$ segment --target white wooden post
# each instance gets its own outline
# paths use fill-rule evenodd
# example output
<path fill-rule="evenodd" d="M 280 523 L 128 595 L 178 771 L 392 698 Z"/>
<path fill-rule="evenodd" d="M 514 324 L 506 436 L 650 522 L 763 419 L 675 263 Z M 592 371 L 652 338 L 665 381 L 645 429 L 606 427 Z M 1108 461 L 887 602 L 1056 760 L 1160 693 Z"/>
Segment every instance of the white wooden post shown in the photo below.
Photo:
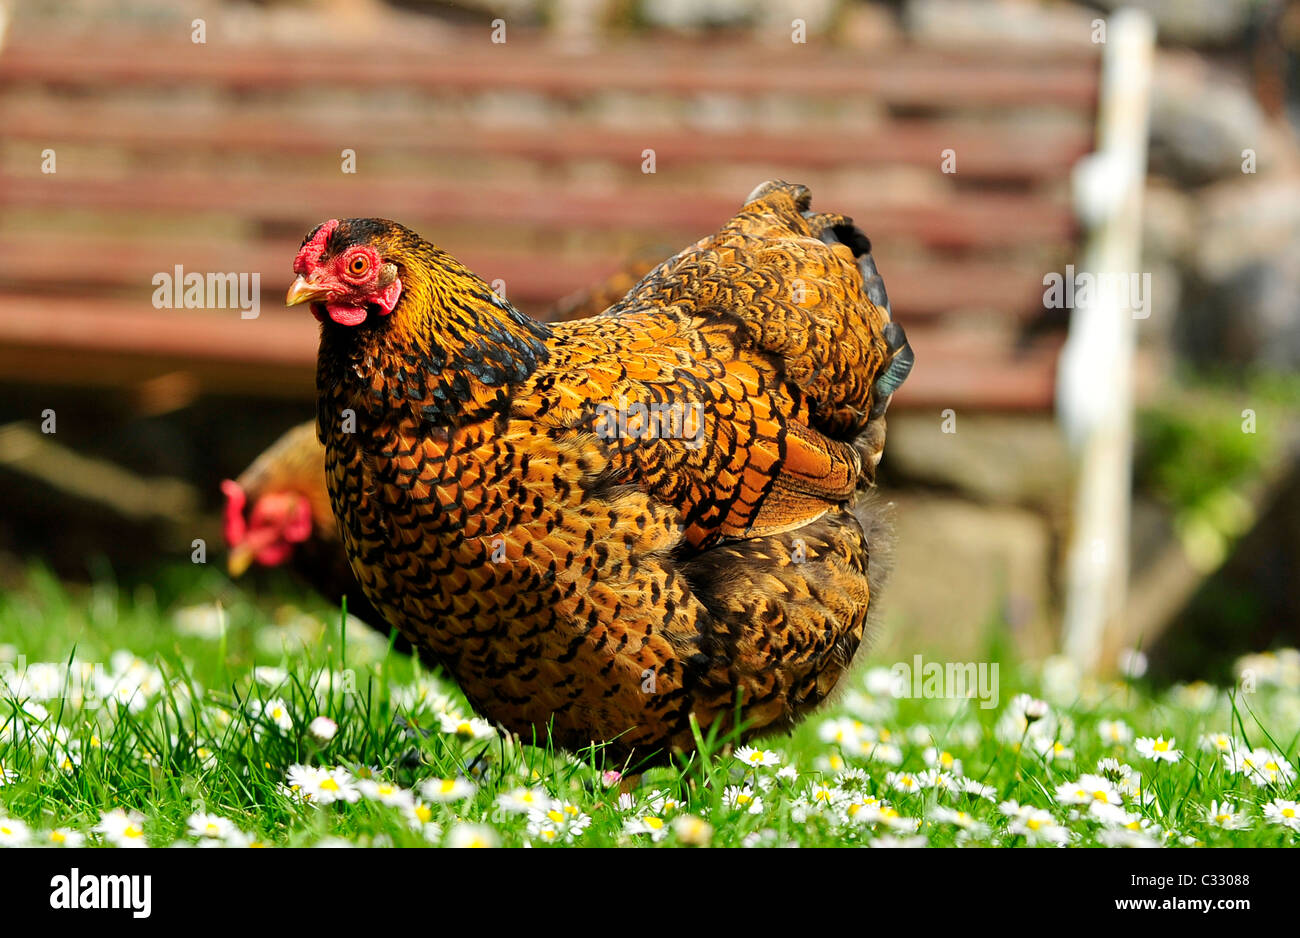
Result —
<path fill-rule="evenodd" d="M 1093 290 L 1085 302 L 1075 304 L 1058 377 L 1058 413 L 1076 456 L 1076 488 L 1067 561 L 1063 645 L 1066 654 L 1088 672 L 1097 671 L 1107 632 L 1116 627 L 1123 612 L 1129 565 L 1128 551 L 1133 429 L 1133 363 L 1136 341 L 1135 317 L 1116 294 Z M 1075 195 L 1078 214 L 1090 230 L 1078 274 L 1131 276 L 1140 274 L 1142 197 L 1146 170 L 1149 104 L 1155 33 L 1150 17 L 1139 11 L 1125 8 L 1110 18 L 1103 52 L 1098 121 L 1098 150 L 1075 167 Z"/>

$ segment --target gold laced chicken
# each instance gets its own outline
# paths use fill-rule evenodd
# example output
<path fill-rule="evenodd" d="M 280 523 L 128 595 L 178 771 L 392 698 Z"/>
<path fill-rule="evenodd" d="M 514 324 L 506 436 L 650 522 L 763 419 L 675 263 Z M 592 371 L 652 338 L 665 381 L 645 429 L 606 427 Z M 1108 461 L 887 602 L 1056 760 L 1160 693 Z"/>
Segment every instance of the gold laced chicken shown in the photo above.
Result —
<path fill-rule="evenodd" d="M 912 353 L 891 313 L 867 237 L 845 216 L 812 211 L 806 187 L 769 181 L 721 229 L 658 265 L 602 315 L 546 326 L 520 313 L 453 257 L 398 223 L 376 219 L 329 220 L 308 234 L 296 258 L 288 304 L 306 303 L 321 324 L 317 429 L 326 451 L 326 483 L 352 569 L 377 612 L 457 681 L 474 709 L 528 741 L 576 750 L 600 742 L 612 759 L 648 765 L 694 747 L 692 722 L 748 737 L 787 729 L 829 695 L 863 641 L 885 542 L 870 493 L 884 442 L 884 409 L 911 367 Z"/>

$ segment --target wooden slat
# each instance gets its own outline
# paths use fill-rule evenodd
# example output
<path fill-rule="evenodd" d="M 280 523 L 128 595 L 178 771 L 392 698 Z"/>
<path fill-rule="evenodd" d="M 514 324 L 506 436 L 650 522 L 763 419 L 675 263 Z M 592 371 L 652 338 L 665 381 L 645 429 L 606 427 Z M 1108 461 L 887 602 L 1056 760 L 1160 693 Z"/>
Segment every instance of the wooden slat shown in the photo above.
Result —
<path fill-rule="evenodd" d="M 38 104 L 6 102 L 4 134 L 8 139 L 31 141 L 56 148 L 64 144 L 121 147 L 137 153 L 233 152 L 335 158 L 341 149 L 365 141 L 381 141 L 385 156 L 436 157 L 508 156 L 552 163 L 599 159 L 638 167 L 643 149 L 653 147 L 660 170 L 704 164 L 780 166 L 788 174 L 804 168 L 919 166 L 938 169 L 943 150 L 953 149 L 963 179 L 1015 180 L 1063 177 L 1092 146 L 1091 131 L 1077 125 L 1029 131 L 1017 126 L 973 125 L 954 121 L 888 120 L 866 131 L 823 127 L 793 128 L 780 132 L 704 132 L 661 129 L 615 130 L 573 120 L 518 130 L 490 129 L 462 123 L 433 123 L 400 118 L 339 120 L 326 113 L 297 114 L 291 119 L 233 111 L 226 116 L 194 116 L 183 109 L 95 104 Z"/>
<path fill-rule="evenodd" d="M 671 231 L 696 237 L 715 229 L 738 209 L 745 193 L 729 196 L 665 186 L 531 186 L 486 185 L 480 182 L 440 183 L 421 178 L 360 179 L 340 174 L 337 180 L 160 173 L 143 178 L 90 179 L 64 173 L 22 178 L 0 176 L 0 191 L 9 205 L 23 208 L 144 212 L 170 217 L 182 212 L 231 214 L 255 219 L 298 223 L 304 230 L 326 218 L 356 216 L 396 218 L 417 229 L 449 224 L 529 226 L 554 229 L 647 230 Z M 1039 196 L 1012 194 L 959 194 L 941 202 L 903 204 L 881 201 L 888 196 L 818 190 L 814 207 L 841 211 L 854 217 L 873 239 L 904 239 L 943 249 L 1036 245 L 1072 239 L 1076 226 L 1068 205 Z"/>
<path fill-rule="evenodd" d="M 172 273 L 176 264 L 190 272 L 259 272 L 266 304 L 277 306 L 292 277 L 289 268 L 298 243 L 290 241 L 248 243 L 208 238 L 41 235 L 0 237 L 0 286 L 16 291 L 73 290 L 92 296 L 97 289 L 132 291 L 142 299 L 153 295 L 152 279 L 156 273 Z M 1042 272 L 1033 265 L 975 260 L 911 259 L 894 265 L 887 249 L 876 253 L 896 315 L 905 323 L 962 310 L 983 310 L 1010 317 L 1027 317 L 1041 313 Z M 541 250 L 525 253 L 470 248 L 463 251 L 444 245 L 472 270 L 489 280 L 504 279 L 508 298 L 535 310 L 579 289 L 598 283 L 623 268 L 625 259 L 609 252 L 576 257 L 568 253 Z"/>
<path fill-rule="evenodd" d="M 0 372 L 10 380 L 30 379 L 75 385 L 130 384 L 178 371 L 191 372 L 204 390 L 256 394 L 282 394 L 307 398 L 313 395 L 317 326 L 310 317 L 263 316 L 246 322 L 233 311 L 156 310 L 143 304 L 54 297 L 4 295 L 0 297 Z M 1060 348 L 1053 342 L 1015 353 L 996 339 L 955 338 L 940 331 L 911 328 L 908 337 L 917 352 L 918 364 L 894 402 L 897 408 L 944 407 L 1041 410 L 1051 406 L 1055 363 Z"/>
<path fill-rule="evenodd" d="M 16 36 L 0 61 L 0 83 L 33 82 L 63 87 L 208 85 L 243 91 L 265 92 L 300 87 L 362 88 L 406 86 L 445 94 L 516 89 L 559 95 L 588 96 L 594 91 L 694 95 L 704 92 L 748 95 L 770 93 L 798 96 L 861 95 L 885 105 L 912 107 L 998 107 L 1051 104 L 1090 109 L 1096 104 L 1097 66 L 1091 61 L 1025 62 L 1013 59 L 970 61 L 942 53 L 912 50 L 869 56 L 820 48 L 792 49 L 751 48 L 742 56 L 717 53 L 673 56 L 653 42 L 604 43 L 591 55 L 569 55 L 527 40 L 492 45 L 484 32 L 481 39 L 417 51 L 359 49 L 346 46 L 326 49 L 310 46 L 191 44 L 171 37 L 140 37 L 107 42 L 96 36 L 52 45 L 42 37 Z"/>

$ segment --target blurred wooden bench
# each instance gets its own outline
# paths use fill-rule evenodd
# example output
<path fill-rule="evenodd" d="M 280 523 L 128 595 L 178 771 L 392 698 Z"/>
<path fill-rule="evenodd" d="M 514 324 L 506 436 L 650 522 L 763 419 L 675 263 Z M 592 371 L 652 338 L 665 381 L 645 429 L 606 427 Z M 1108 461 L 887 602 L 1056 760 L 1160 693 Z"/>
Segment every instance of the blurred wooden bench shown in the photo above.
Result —
<path fill-rule="evenodd" d="M 0 190 L 0 380 L 125 385 L 180 371 L 205 391 L 309 397 L 312 391 L 316 325 L 300 311 L 280 308 L 292 256 L 304 231 L 329 216 L 372 215 L 399 219 L 444 246 L 529 311 L 618 270 L 625 258 L 651 244 L 684 245 L 719 226 L 756 182 L 776 176 L 810 184 L 816 207 L 850 213 L 871 236 L 893 305 L 919 361 L 895 407 L 1049 410 L 1066 314 L 1044 318 L 1042 276 L 1074 259 L 1077 231 L 1069 200 L 1069 169 L 1090 148 L 1099 69 L 1093 55 L 899 49 L 875 55 L 793 44 L 784 50 L 733 41 L 605 41 L 592 54 L 567 54 L 540 37 L 513 35 L 506 46 L 491 46 L 481 31 L 438 49 L 400 47 L 381 56 L 340 48 L 198 45 L 146 33 L 97 34 L 57 45 L 17 29 L 0 55 L 0 103 L 6 146 Z M 151 278 L 178 265 L 188 272 L 258 272 L 263 290 L 260 318 L 242 321 L 237 310 L 157 310 Z M 42 150 L 55 150 L 57 172 L 41 173 Z M 355 150 L 356 174 L 340 171 L 344 148 Z M 957 173 L 939 171 L 944 150 L 955 152 Z M 656 172 L 641 172 L 646 149 L 654 150 Z"/>

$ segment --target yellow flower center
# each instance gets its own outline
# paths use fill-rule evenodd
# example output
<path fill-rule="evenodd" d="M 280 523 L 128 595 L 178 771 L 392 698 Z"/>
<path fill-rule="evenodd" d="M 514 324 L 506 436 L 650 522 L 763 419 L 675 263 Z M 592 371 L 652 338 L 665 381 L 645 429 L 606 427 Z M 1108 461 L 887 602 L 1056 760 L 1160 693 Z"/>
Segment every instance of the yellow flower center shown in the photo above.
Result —
<path fill-rule="evenodd" d="M 128 825 L 123 832 L 123 836 L 134 839 L 138 839 L 143 837 L 143 833 L 142 829 L 134 825 Z"/>
<path fill-rule="evenodd" d="M 1164 752 L 1169 750 L 1169 743 L 1159 738 L 1153 745 L 1153 750 L 1159 752 Z"/>
<path fill-rule="evenodd" d="M 62 843 L 66 842 L 67 838 L 63 832 L 55 830 L 50 833 L 50 841 L 56 843 Z"/>
<path fill-rule="evenodd" d="M 331 791 L 339 791 L 339 786 L 336 780 L 332 778 L 327 778 L 320 783 L 320 789 Z"/>
<path fill-rule="evenodd" d="M 432 817 L 432 810 L 426 805 L 422 804 L 418 804 L 415 809 L 415 817 L 422 823 L 427 823 Z"/>
<path fill-rule="evenodd" d="M 647 826 L 655 830 L 661 829 L 664 825 L 663 819 L 653 816 L 646 816 L 643 820 Z"/>

